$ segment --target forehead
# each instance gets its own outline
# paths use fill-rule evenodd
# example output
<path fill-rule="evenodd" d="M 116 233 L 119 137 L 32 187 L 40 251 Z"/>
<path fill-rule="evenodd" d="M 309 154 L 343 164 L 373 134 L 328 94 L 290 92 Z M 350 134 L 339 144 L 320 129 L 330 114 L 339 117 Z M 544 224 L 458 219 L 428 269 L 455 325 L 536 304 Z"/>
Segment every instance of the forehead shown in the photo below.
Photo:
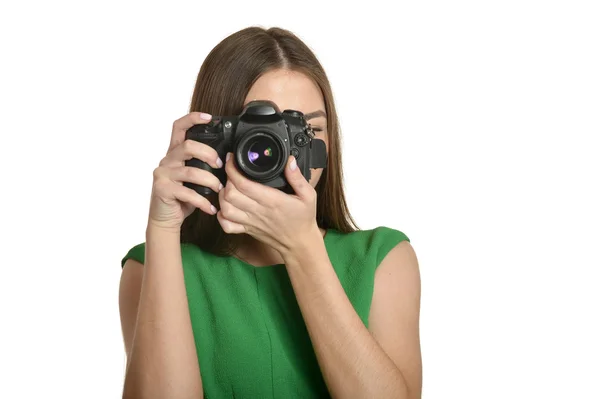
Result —
<path fill-rule="evenodd" d="M 251 88 L 245 100 L 245 104 L 254 100 L 269 100 L 275 102 L 281 111 L 288 109 L 294 109 L 306 113 L 312 112 L 319 109 L 324 110 L 324 104 L 322 95 L 317 85 L 309 78 L 305 75 L 299 72 L 286 70 L 278 70 L 265 73 L 259 78 Z"/>

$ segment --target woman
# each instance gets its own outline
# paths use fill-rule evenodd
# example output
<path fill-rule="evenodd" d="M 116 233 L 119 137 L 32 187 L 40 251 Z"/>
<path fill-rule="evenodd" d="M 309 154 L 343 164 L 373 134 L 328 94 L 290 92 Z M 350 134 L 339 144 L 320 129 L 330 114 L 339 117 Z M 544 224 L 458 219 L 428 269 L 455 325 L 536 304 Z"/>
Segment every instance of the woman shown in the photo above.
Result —
<path fill-rule="evenodd" d="M 155 171 L 145 243 L 134 246 L 123 259 L 120 292 L 120 308 L 127 363 L 123 397 L 190 398 L 194 397 L 301 398 L 317 397 L 418 398 L 421 394 L 421 358 L 419 336 L 420 280 L 416 256 L 406 235 L 387 226 L 365 231 L 357 230 L 347 209 L 343 190 L 339 128 L 331 89 L 323 68 L 309 48 L 288 30 L 251 27 L 230 35 L 213 49 L 200 68 L 189 114 L 174 122 L 169 150 Z M 327 144 L 327 168 L 313 170 L 308 182 L 300 172 L 293 156 L 288 158 L 284 176 L 295 191 L 291 195 L 243 177 L 231 156 L 221 160 L 212 147 L 184 138 L 185 131 L 193 125 L 209 123 L 213 115 L 238 115 L 246 104 L 254 100 L 271 100 L 280 108 L 303 111 L 319 138 Z M 224 188 L 213 173 L 185 166 L 185 159 L 199 158 L 215 169 L 225 168 L 227 183 Z M 218 195 L 204 197 L 183 185 L 184 181 L 212 188 Z"/>

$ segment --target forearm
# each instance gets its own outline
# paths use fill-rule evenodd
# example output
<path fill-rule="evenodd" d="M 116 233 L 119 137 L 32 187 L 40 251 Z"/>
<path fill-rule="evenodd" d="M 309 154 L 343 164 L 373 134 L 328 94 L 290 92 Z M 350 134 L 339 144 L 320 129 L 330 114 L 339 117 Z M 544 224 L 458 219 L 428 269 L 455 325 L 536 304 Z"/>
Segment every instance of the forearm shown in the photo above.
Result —
<path fill-rule="evenodd" d="M 332 396 L 340 398 L 408 398 L 407 387 L 400 371 L 375 340 L 357 314 L 347 296 L 332 266 L 321 238 L 317 237 L 307 245 L 305 250 L 284 255 L 286 266 L 316 354 L 323 375 Z"/>
<path fill-rule="evenodd" d="M 138 309 L 138 314 L 132 347 L 127 367 L 123 398 L 197 398 L 203 395 L 198 361 L 190 317 L 182 265 L 179 236 L 179 232 L 156 229 L 149 226 L 146 232 L 146 248 L 144 270 Z"/>

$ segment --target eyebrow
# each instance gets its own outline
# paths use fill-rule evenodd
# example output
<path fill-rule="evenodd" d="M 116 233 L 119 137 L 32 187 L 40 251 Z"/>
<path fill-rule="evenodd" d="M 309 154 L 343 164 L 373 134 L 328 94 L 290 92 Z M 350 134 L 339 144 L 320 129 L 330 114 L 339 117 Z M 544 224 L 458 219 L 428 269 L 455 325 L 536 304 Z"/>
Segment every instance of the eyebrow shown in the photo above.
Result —
<path fill-rule="evenodd" d="M 305 120 L 308 120 L 317 117 L 326 117 L 326 113 L 325 112 L 321 110 L 318 110 L 313 112 L 305 114 L 304 116 Z"/>

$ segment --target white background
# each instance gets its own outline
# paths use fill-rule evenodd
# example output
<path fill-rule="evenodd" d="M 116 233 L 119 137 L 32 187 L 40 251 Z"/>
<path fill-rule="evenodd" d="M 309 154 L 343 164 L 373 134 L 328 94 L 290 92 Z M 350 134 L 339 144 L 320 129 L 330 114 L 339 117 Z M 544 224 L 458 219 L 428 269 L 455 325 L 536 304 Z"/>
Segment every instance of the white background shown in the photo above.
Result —
<path fill-rule="evenodd" d="M 396 4 L 374 1 L 334 5 L 330 2 L 211 2 L 71 1 L 3 2 L 0 11 L 1 218 L 0 285 L 0 398 L 120 398 L 125 359 L 118 310 L 119 261 L 130 247 L 143 241 L 152 172 L 167 148 L 172 122 L 186 113 L 198 69 L 210 49 L 229 34 L 248 25 L 280 26 L 294 31 L 315 51 L 329 75 L 341 117 L 347 190 L 352 212 L 363 229 L 386 225 L 406 232 L 416 250 L 422 273 L 422 344 L 424 367 L 423 398 L 599 398 L 600 352 L 599 336 L 600 198 L 599 187 L 600 155 L 600 15 L 592 1 L 421 1 Z"/>

